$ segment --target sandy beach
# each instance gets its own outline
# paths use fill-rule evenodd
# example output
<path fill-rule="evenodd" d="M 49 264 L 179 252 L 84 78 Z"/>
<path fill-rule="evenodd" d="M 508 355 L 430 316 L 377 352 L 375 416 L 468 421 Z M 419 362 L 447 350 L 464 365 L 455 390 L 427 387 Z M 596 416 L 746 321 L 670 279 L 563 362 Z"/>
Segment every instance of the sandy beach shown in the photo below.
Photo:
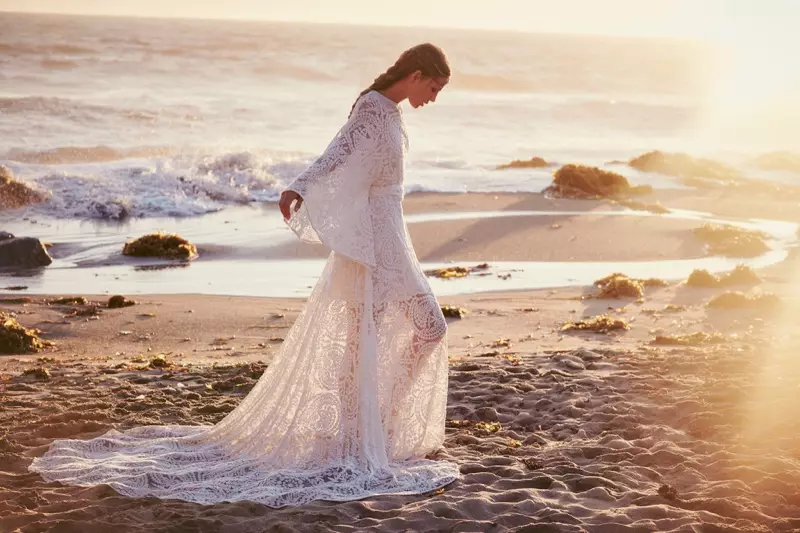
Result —
<path fill-rule="evenodd" d="M 381 6 L 354 2 L 90 2 L 86 0 L 8 0 L 0 6 L 0 355 L 0 533 L 518 532 L 523 533 L 800 533 L 800 150 L 800 71 L 797 66 L 799 2 L 750 2 L 725 11 L 713 2 L 669 2 L 654 17 L 651 2 L 469 3 Z M 369 185 L 403 184 L 403 215 L 419 263 L 448 319 L 448 382 L 445 445 L 430 456 L 455 462 L 463 477 L 436 492 L 275 509 L 249 501 L 203 505 L 186 501 L 124 497 L 109 485 L 79 487 L 50 482 L 28 468 L 57 439 L 84 439 L 145 425 L 214 425 L 239 405 L 280 352 L 331 252 L 321 245 L 300 243 L 277 209 L 279 196 L 310 166 L 349 170 L 326 148 L 333 139 L 349 141 L 341 153 L 375 165 Z M 354 126 L 359 93 L 399 104 L 402 114 L 386 132 Z M 393 222 L 389 240 L 358 216 L 358 237 L 392 243 L 402 228 L 396 204 L 380 204 L 379 193 L 369 195 L 369 211 Z M 290 382 L 269 392 L 316 418 L 330 420 Z M 352 329 L 338 333 L 304 334 L 305 346 L 349 345 Z M 394 242 L 385 264 L 414 266 L 408 250 Z M 426 40 L 447 51 L 408 54 L 397 63 L 398 53 Z M 221 469 L 226 480 L 243 472 L 259 486 L 263 468 Z M 292 433 L 313 442 L 344 427 L 332 423 L 330 430 Z M 257 401 L 264 422 L 289 420 Z M 359 147 L 388 141 L 367 158 Z M 166 253 L 150 253 L 166 240 L 177 244 Z M 148 253 L 130 256 L 142 236 Z M 390 415 L 415 413 L 392 402 Z M 416 335 L 396 339 L 417 347 Z M 246 442 L 269 450 L 260 437 Z M 335 389 L 351 391 L 349 378 Z"/>
<path fill-rule="evenodd" d="M 0 308 L 55 344 L 38 354 L 1 356 L 0 361 L 0 532 L 200 531 L 239 532 L 286 531 L 419 531 L 622 532 L 626 531 L 785 532 L 800 530 L 800 452 L 796 440 L 800 410 L 796 401 L 800 372 L 796 356 L 800 340 L 795 317 L 800 306 L 797 249 L 789 249 L 787 259 L 757 270 L 761 282 L 725 288 L 696 288 L 675 279 L 660 287 L 646 286 L 642 298 L 602 299 L 592 297 L 599 289 L 590 285 L 442 296 L 439 303 L 466 309 L 462 317 L 449 319 L 450 383 L 445 447 L 435 455 L 457 462 L 464 477 L 437 494 L 379 498 L 336 504 L 324 502 L 278 510 L 244 502 L 203 506 L 184 502 L 123 498 L 107 487 L 70 487 L 47 483 L 26 467 L 55 438 L 83 438 L 144 424 L 213 424 L 236 406 L 271 360 L 305 301 L 301 298 L 265 298 L 210 295 L 134 295 L 136 306 L 107 310 L 107 293 L 85 294 L 89 305 L 53 305 L 54 296 L 6 292 Z M 700 223 L 660 216 L 638 219 L 591 214 L 618 207 L 607 202 L 545 199 L 542 195 L 412 194 L 403 206 L 411 221 L 416 214 L 521 209 L 575 212 L 521 223 L 516 218 L 410 223 L 411 236 L 421 260 L 450 260 L 470 266 L 473 260 L 611 261 L 702 258 L 705 249 L 690 233 Z M 704 200 L 698 191 L 660 198 L 665 207 L 713 207 L 719 216 L 760 217 L 767 209 L 757 202 Z M 728 291 L 776 293 L 780 305 L 727 310 L 707 305 L 710 300 Z M 563 328 L 605 313 L 620 329 L 603 333 Z M 798 203 L 773 199 L 772 218 L 798 222 Z M 284 248 L 287 257 L 324 253 L 318 247 Z"/>

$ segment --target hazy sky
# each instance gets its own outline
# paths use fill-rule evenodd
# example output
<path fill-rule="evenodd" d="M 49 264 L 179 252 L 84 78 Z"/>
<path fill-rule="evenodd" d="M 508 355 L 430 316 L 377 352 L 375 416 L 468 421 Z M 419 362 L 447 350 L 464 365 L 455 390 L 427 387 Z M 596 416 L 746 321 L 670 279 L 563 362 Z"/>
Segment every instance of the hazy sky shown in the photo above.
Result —
<path fill-rule="evenodd" d="M 0 0 L 0 10 L 71 13 L 182 17 L 282 20 L 339 23 L 485 28 L 535 31 L 690 37 L 737 40 L 755 35 L 790 35 L 800 16 L 800 0 L 479 0 L 398 0 L 391 2 L 375 0 L 25 0 Z"/>

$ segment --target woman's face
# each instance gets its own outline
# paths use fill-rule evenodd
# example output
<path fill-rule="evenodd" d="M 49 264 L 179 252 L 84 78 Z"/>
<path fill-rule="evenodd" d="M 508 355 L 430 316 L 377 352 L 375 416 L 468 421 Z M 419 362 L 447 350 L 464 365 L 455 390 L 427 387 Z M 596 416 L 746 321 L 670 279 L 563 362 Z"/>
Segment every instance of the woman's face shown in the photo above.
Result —
<path fill-rule="evenodd" d="M 408 98 L 410 105 L 414 108 L 421 107 L 430 102 L 435 102 L 440 91 L 446 86 L 449 81 L 449 77 L 439 77 L 433 78 L 425 77 L 420 71 L 416 71 L 412 76 L 409 85 Z"/>

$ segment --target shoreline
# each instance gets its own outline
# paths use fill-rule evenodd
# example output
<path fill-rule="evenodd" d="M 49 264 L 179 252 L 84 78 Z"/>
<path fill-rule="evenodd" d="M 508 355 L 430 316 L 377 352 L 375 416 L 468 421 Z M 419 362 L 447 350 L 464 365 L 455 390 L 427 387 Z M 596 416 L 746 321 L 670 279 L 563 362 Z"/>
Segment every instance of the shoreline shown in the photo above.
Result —
<path fill-rule="evenodd" d="M 797 221 L 766 220 L 709 216 L 697 212 L 675 210 L 663 215 L 626 209 L 607 201 L 552 199 L 541 194 L 413 193 L 406 196 L 403 206 L 414 248 L 425 270 L 454 264 L 490 263 L 492 277 L 475 277 L 443 283 L 432 278 L 435 294 L 446 294 L 583 285 L 620 268 L 655 271 L 658 277 L 684 277 L 695 267 L 717 272 L 731 269 L 738 261 L 758 268 L 782 260 L 797 240 Z M 274 203 L 226 210 L 197 218 L 132 220 L 120 225 L 89 221 L 42 221 L 36 225 L 24 221 L 4 227 L 21 236 L 35 236 L 52 243 L 53 266 L 16 275 L 0 274 L 0 287 L 27 285 L 29 293 L 213 294 L 296 297 L 308 295 L 329 253 L 323 246 L 299 242 L 283 223 Z M 692 236 L 692 229 L 706 222 L 740 225 L 765 231 L 773 236 L 772 251 L 760 257 L 737 260 L 706 255 L 704 244 Z M 121 256 L 122 243 L 145 233 L 160 230 L 179 233 L 199 246 L 200 258 L 189 263 Z M 708 197 L 705 201 L 716 212 L 734 209 L 741 201 L 712 203 Z M 784 215 L 795 204 L 787 200 Z M 498 283 L 496 275 L 506 278 L 507 283 Z"/>

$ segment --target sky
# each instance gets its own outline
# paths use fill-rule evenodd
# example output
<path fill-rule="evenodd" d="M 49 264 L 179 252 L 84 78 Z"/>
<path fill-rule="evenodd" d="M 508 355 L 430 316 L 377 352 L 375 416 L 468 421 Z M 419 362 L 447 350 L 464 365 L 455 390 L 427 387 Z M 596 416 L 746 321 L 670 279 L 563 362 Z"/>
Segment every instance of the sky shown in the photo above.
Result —
<path fill-rule="evenodd" d="M 793 27 L 800 18 L 800 0 L 491 0 L 397 0 L 390 3 L 378 0 L 56 0 L 0 0 L 0 11 L 17 11 L 140 16 L 214 18 L 415 26 L 456 27 L 559 33 L 589 33 L 615 35 L 639 35 L 736 41 L 761 37 L 790 36 L 794 34 Z"/>

